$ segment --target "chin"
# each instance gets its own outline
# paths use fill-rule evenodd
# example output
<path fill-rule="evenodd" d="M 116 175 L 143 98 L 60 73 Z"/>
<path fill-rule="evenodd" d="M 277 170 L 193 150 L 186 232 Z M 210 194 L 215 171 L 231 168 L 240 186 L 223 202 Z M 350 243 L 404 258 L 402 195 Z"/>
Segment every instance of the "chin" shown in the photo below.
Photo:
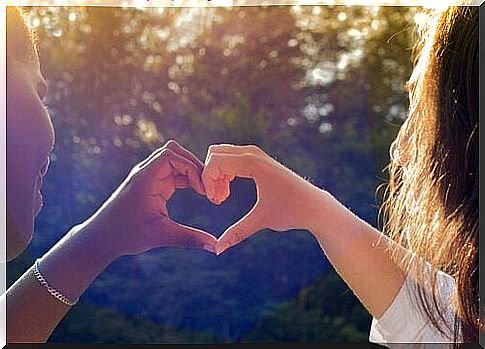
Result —
<path fill-rule="evenodd" d="M 21 255 L 24 250 L 25 252 L 25 247 L 23 248 L 18 248 L 14 250 L 13 250 L 12 246 L 8 245 L 7 248 L 6 262 L 10 262 L 14 260 L 20 255 Z"/>
<path fill-rule="evenodd" d="M 29 228 L 27 225 L 21 228 L 14 221 L 9 213 L 7 211 L 7 230 L 6 243 L 7 241 L 6 256 L 7 262 L 11 261 L 18 257 L 28 246 L 32 238 L 33 234 L 33 219 Z"/>

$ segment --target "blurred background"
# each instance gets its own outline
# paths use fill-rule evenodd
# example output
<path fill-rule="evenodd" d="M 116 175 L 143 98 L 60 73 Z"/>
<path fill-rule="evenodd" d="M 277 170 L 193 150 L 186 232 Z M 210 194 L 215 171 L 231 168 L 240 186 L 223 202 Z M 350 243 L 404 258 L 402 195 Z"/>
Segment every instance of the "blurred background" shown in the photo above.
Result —
<path fill-rule="evenodd" d="M 175 139 L 204 160 L 208 145 L 215 143 L 255 144 L 316 185 L 327 189 L 356 213 L 377 227 L 381 192 L 376 189 L 385 182 L 388 149 L 406 115 L 408 104 L 405 84 L 411 71 L 411 51 L 415 38 L 415 24 L 424 18 L 418 8 L 400 7 L 314 6 L 195 8 L 159 8 L 48 7 L 28 8 L 30 25 L 38 31 L 41 62 L 49 87 L 47 103 L 56 131 L 56 143 L 44 188 L 45 206 L 38 219 L 32 246 L 18 259 L 7 266 L 8 286 L 72 227 L 89 217 L 122 181 L 132 167 L 169 139 Z M 218 257 L 205 252 L 174 248 L 156 249 L 142 255 L 117 259 L 92 285 L 51 336 L 50 342 L 178 343 L 296 341 L 367 341 L 371 318 L 329 264 L 315 239 L 307 231 L 273 232 L 264 230 Z M 205 229 L 217 236 L 248 211 L 256 199 L 253 181 L 237 179 L 232 185 L 232 197 L 218 208 L 191 190 L 178 191 L 169 206 L 173 219 Z"/>

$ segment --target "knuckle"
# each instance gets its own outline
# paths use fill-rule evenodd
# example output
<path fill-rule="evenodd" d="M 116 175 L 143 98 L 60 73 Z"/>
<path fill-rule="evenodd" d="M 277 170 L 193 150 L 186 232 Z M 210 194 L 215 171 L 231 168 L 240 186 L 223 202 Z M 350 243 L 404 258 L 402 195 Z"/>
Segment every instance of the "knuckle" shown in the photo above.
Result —
<path fill-rule="evenodd" d="M 247 151 L 249 151 L 251 153 L 258 155 L 262 154 L 263 152 L 257 145 L 251 144 L 246 146 Z"/>
<path fill-rule="evenodd" d="M 141 169 L 141 170 L 134 172 L 129 176 L 125 182 L 125 188 L 127 189 L 131 189 L 137 191 L 142 187 L 143 187 L 143 182 L 144 178 L 143 173 L 144 175 L 144 169 Z"/>
<path fill-rule="evenodd" d="M 153 156 L 161 152 L 162 150 L 163 152 L 164 147 L 157 147 L 157 148 L 153 150 L 149 157 Z"/>
<path fill-rule="evenodd" d="M 219 150 L 220 150 L 221 146 L 220 144 L 213 144 L 211 145 L 210 145 L 208 149 L 208 153 L 210 154 Z"/>
<path fill-rule="evenodd" d="M 219 162 L 220 160 L 223 156 L 223 154 L 219 153 L 214 153 L 213 155 L 212 153 L 209 160 L 213 162 L 213 163 L 215 162 Z"/>
<path fill-rule="evenodd" d="M 130 177 L 130 178 L 134 176 L 143 169 L 143 163 L 139 163 L 134 166 L 129 173 L 128 177 Z"/>
<path fill-rule="evenodd" d="M 177 141 L 176 141 L 172 139 L 170 139 L 170 140 L 166 142 L 165 147 L 169 149 L 175 149 L 179 147 L 180 147 L 180 146 Z"/>
<path fill-rule="evenodd" d="M 252 163 L 250 164 L 254 164 L 259 161 L 260 157 L 256 154 L 252 153 L 247 153 L 249 154 L 245 154 L 245 159 L 246 161 Z"/>
<path fill-rule="evenodd" d="M 162 150 L 160 154 L 160 157 L 165 157 L 167 158 L 173 156 L 174 153 L 173 152 L 171 149 L 166 148 Z"/>
<path fill-rule="evenodd" d="M 154 208 L 154 207 L 148 210 L 147 218 L 147 223 L 151 223 L 155 225 L 166 224 L 170 222 L 170 219 L 166 215 L 161 212 L 159 208 Z"/>
<path fill-rule="evenodd" d="M 185 242 L 185 245 L 191 247 L 196 246 L 197 244 L 197 242 L 194 236 L 188 236 Z"/>
<path fill-rule="evenodd" d="M 133 167 L 131 171 L 133 173 L 141 170 L 147 166 L 150 162 L 156 155 L 157 154 L 153 153 L 151 155 L 140 162 Z"/>
<path fill-rule="evenodd" d="M 163 152 L 164 148 L 165 147 L 158 147 L 143 161 L 148 162 L 151 160 L 155 158 L 162 152 Z"/>
<path fill-rule="evenodd" d="M 239 242 L 243 240 L 243 235 L 241 231 L 240 230 L 236 230 L 234 233 L 234 237 L 237 242 Z"/>
<path fill-rule="evenodd" d="M 224 155 L 222 154 L 216 154 L 218 155 L 214 156 L 211 162 L 211 166 L 210 167 L 212 171 L 216 172 L 220 172 L 221 170 L 221 164 L 223 163 L 224 159 Z"/>
<path fill-rule="evenodd" d="M 208 178 L 209 174 L 209 167 L 207 166 L 206 165 L 202 171 L 201 176 L 202 180 L 204 180 Z"/>
<path fill-rule="evenodd" d="M 210 153 L 208 157 L 206 162 L 206 166 L 205 169 L 209 169 L 208 170 L 213 168 L 215 163 L 217 163 L 218 159 L 220 155 L 216 153 Z"/>

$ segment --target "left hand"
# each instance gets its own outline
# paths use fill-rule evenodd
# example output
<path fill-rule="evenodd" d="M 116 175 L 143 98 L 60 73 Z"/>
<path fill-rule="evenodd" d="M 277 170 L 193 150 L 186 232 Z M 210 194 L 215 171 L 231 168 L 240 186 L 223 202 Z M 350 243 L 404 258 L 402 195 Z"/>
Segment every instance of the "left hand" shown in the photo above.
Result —
<path fill-rule="evenodd" d="M 210 145 L 207 155 L 205 167 L 202 176 L 209 200 L 216 204 L 220 204 L 230 196 L 230 182 L 236 177 L 249 178 L 255 181 L 257 192 L 257 201 L 251 210 L 237 222 L 230 226 L 219 239 L 216 248 L 216 253 L 219 254 L 261 230 L 267 228 L 277 231 L 284 231 L 292 229 L 305 229 L 312 230 L 312 222 L 319 211 L 323 191 L 296 174 L 272 158 L 258 147 L 253 145 L 239 146 L 228 144 Z"/>

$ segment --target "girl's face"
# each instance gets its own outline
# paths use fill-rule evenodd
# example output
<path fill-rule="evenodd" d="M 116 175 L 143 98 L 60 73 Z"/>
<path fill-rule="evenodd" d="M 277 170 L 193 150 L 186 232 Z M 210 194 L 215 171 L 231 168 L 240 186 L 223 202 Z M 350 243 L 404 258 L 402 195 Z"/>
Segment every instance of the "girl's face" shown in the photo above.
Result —
<path fill-rule="evenodd" d="M 30 241 L 34 230 L 34 220 L 42 208 L 43 202 L 41 191 L 42 182 L 49 164 L 49 155 L 54 143 L 54 132 L 50 118 L 42 101 L 46 92 L 46 84 L 41 72 L 38 56 L 31 44 L 27 46 L 31 48 L 20 54 L 16 51 L 13 57 L 7 56 L 7 259 L 11 260 L 17 256 L 26 248 Z"/>

